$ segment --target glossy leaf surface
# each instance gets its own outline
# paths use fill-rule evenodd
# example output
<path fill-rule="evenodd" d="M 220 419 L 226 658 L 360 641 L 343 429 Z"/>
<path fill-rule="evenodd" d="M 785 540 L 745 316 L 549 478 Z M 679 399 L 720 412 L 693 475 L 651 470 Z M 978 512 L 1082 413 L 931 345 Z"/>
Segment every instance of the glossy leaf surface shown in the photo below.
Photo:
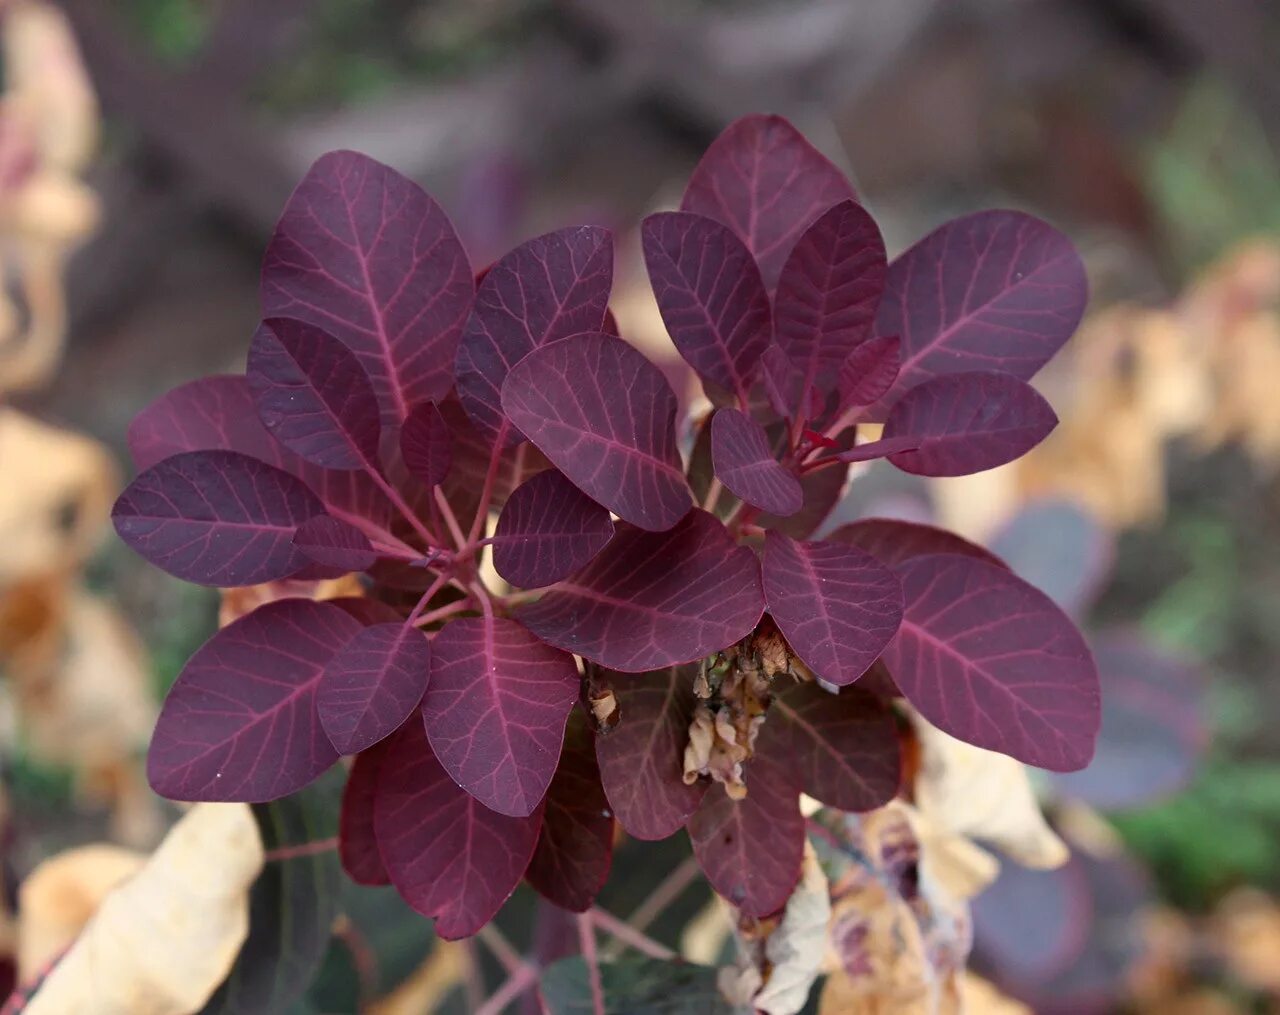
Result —
<path fill-rule="evenodd" d="M 663 533 L 649 533 L 625 523 L 619 524 L 612 542 L 588 565 L 516 613 L 519 620 L 544 641 L 614 669 L 636 672 L 693 661 L 736 642 L 753 628 L 764 610 L 758 564 L 750 548 L 737 546 L 721 523 L 702 510 L 693 510 L 677 526 Z"/>
<path fill-rule="evenodd" d="M 187 663 L 164 702 L 147 758 L 147 777 L 158 794 L 176 800 L 267 802 L 298 791 L 320 775 L 339 758 L 322 727 L 316 711 L 316 692 L 326 663 L 361 629 L 359 623 L 340 608 L 310 600 L 286 599 L 268 603 L 217 632 Z"/>
<path fill-rule="evenodd" d="M 581 490 L 633 525 L 659 532 L 676 524 L 691 507 L 691 497 L 683 472 L 675 436 L 676 396 L 659 370 L 630 345 L 605 335 L 579 335 L 543 347 L 530 354 L 510 371 L 503 388 L 503 409 L 516 426 Z"/>
<path fill-rule="evenodd" d="M 426 687 L 430 662 L 429 644 L 425 635 L 415 627 L 401 622 L 366 627 L 348 642 L 326 665 L 317 692 L 317 708 L 325 731 L 336 750 L 343 755 L 355 754 L 372 746 L 398 728 L 420 702 Z"/>
<path fill-rule="evenodd" d="M 1088 647 L 1070 620 L 1045 595 L 1002 568 L 966 556 L 941 554 L 915 558 L 898 568 L 907 605 L 900 632 L 885 652 L 885 662 L 901 691 L 929 722 L 960 740 L 1011 756 L 1025 763 L 1057 771 L 1075 771 L 1091 760 L 1100 722 L 1099 678 Z"/>
<path fill-rule="evenodd" d="M 857 680 L 876 660 L 897 631 L 903 615 L 902 591 L 896 576 L 874 557 L 857 548 L 830 542 L 798 542 L 776 532 L 767 533 L 762 573 L 767 607 L 792 649 L 817 677 L 841 687 Z"/>
<path fill-rule="evenodd" d="M 445 626 L 432 642 L 431 673 L 423 706 L 426 730 L 434 753 L 451 778 L 490 809 L 506 815 L 525 817 L 537 809 L 554 774 L 561 748 L 567 716 L 579 694 L 580 678 L 572 657 L 538 641 L 523 626 L 509 619 L 480 617 L 455 620 Z"/>
<path fill-rule="evenodd" d="M 308 559 L 292 542 L 298 525 L 324 511 L 322 503 L 306 485 L 290 474 L 245 455 L 226 451 L 201 451 L 174 455 L 138 475 L 117 500 L 111 516 L 122 540 L 152 564 L 179 578 L 199 584 L 227 587 L 251 585 L 286 577 L 306 564 Z"/>
<path fill-rule="evenodd" d="M 402 426 L 400 433 L 400 451 L 405 466 L 414 477 L 430 488 L 441 484 L 449 473 L 453 458 L 453 433 L 435 402 L 426 402 L 414 407 Z"/>
<path fill-rule="evenodd" d="M 711 419 L 711 451 L 716 475 L 731 492 L 753 506 L 783 517 L 796 513 L 803 505 L 804 496 L 799 480 L 776 459 L 764 428 L 745 414 L 733 408 L 722 408 Z"/>
<path fill-rule="evenodd" d="M 290 197 L 269 244 L 263 264 L 261 293 L 264 316 L 296 317 L 326 330 L 356 353 L 378 396 L 384 422 L 401 422 L 414 404 L 443 398 L 452 384 L 457 343 L 474 295 L 473 275 L 465 253 L 443 209 L 417 185 L 386 165 L 352 151 L 335 151 L 319 158 Z"/>
<path fill-rule="evenodd" d="M 585 495 L 555 468 L 531 476 L 513 492 L 503 509 L 494 532 L 493 563 L 500 576 L 513 585 L 525 588 L 538 588 L 553 584 L 588 563 L 612 538 L 614 526 L 607 510 Z"/>

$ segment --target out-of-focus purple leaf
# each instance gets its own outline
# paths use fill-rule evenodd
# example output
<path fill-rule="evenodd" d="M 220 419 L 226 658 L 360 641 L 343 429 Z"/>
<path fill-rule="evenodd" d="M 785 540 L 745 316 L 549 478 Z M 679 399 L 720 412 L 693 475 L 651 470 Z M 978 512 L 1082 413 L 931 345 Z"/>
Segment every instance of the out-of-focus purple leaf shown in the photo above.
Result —
<path fill-rule="evenodd" d="M 306 460 L 326 468 L 344 470 L 378 468 L 381 433 L 378 402 L 370 382 L 355 355 L 341 342 L 314 325 L 287 318 L 273 318 L 261 323 L 250 346 L 246 374 L 262 423 L 275 439 Z"/>
<path fill-rule="evenodd" d="M 583 334 L 544 346 L 527 356 L 509 372 L 503 387 L 503 406 L 508 417 L 583 492 L 634 525 L 654 532 L 669 529 L 691 508 L 691 497 L 683 472 L 675 435 L 676 397 L 660 371 L 631 346 L 611 336 Z"/>
<path fill-rule="evenodd" d="M 857 445 L 847 451 L 840 452 L 835 457 L 847 464 L 871 461 L 891 456 L 920 447 L 923 439 L 911 436 L 902 436 L 881 439 Z"/>
<path fill-rule="evenodd" d="M 377 846 L 374 828 L 374 811 L 377 783 L 382 756 L 389 742 L 385 740 L 357 755 L 348 776 L 341 803 L 339 826 L 339 854 L 343 869 L 357 884 L 369 886 L 388 885 L 390 881 Z"/>
<path fill-rule="evenodd" d="M 431 748 L 450 777 L 485 806 L 501 814 L 524 817 L 537 811 L 554 773 L 568 715 L 579 694 L 580 678 L 572 657 L 538 641 L 523 626 L 509 619 L 488 616 L 456 620 L 446 625 L 432 642 L 431 673 L 422 709 Z"/>
<path fill-rule="evenodd" d="M 901 342 L 897 336 L 878 336 L 866 340 L 857 345 L 840 366 L 837 381 L 841 412 L 875 404 L 890 390 L 899 374 L 901 354 Z"/>
<path fill-rule="evenodd" d="M 1004 563 L 990 551 L 951 532 L 928 524 L 885 518 L 869 518 L 842 526 L 826 536 L 824 540 L 860 547 L 885 565 L 894 568 L 916 557 L 935 554 L 962 554 L 1004 568 Z"/>
<path fill-rule="evenodd" d="M 927 720 L 958 739 L 1055 772 L 1083 769 L 1092 758 L 1100 722 L 1099 678 L 1089 648 L 1070 620 L 1048 597 L 1003 568 L 964 555 L 940 554 L 915 558 L 898 567 L 906 606 L 901 628 L 883 657 L 900 690 Z"/>
<path fill-rule="evenodd" d="M 339 753 L 349 755 L 365 750 L 396 730 L 421 701 L 426 686 L 430 661 L 429 644 L 424 634 L 413 626 L 402 623 L 388 623 L 365 628 L 349 641 L 326 665 L 317 693 L 317 707 L 324 730 Z"/>
<path fill-rule="evenodd" d="M 748 763 L 745 775 L 748 796 L 736 802 L 719 786 L 711 786 L 687 825 L 695 856 L 715 891 L 748 916 L 765 917 L 783 908 L 800 877 L 806 827 L 799 807 L 800 779 L 787 759 L 758 754 Z"/>
<path fill-rule="evenodd" d="M 533 350 L 575 334 L 601 331 L 613 278 L 613 239 L 611 231 L 597 226 L 575 226 L 540 236 L 520 245 L 493 265 L 479 285 L 473 309 L 458 347 L 457 374 L 458 397 L 471 420 L 491 441 L 496 439 L 505 421 L 500 392 L 510 370 Z M 514 443 L 520 435 L 510 431 L 503 440 Z"/>
<path fill-rule="evenodd" d="M 1001 527 L 991 540 L 991 547 L 1015 573 L 1045 593 L 1067 612 L 1078 617 L 1085 611 L 1096 595 L 1109 570 L 1115 553 L 1114 537 L 1090 512 L 1069 500 L 1043 499 L 1025 505 Z"/>
<path fill-rule="evenodd" d="M 286 599 L 266 604 L 217 632 L 187 663 L 165 700 L 148 753 L 147 771 L 150 784 L 161 795 L 174 800 L 265 802 L 296 792 L 321 775 L 339 758 L 321 725 L 316 708 L 316 692 L 326 663 L 361 629 L 357 621 L 336 606 L 304 599 Z"/>
<path fill-rule="evenodd" d="M 575 712 L 569 721 L 559 762 L 547 794 L 543 823 L 536 850 L 525 877 L 538 892 L 561 908 L 574 912 L 584 912 L 591 907 L 607 878 L 612 860 L 614 824 L 613 816 L 602 786 L 592 734 L 581 712 Z"/>
<path fill-rule="evenodd" d="M 292 542 L 310 560 L 318 564 L 350 572 L 362 571 L 372 566 L 378 557 L 367 537 L 355 526 L 327 515 L 318 515 L 307 520 L 298 527 Z"/>
<path fill-rule="evenodd" d="M 892 389 L 871 414 L 879 419 L 895 393 L 906 391 L 937 375 L 973 370 L 997 370 L 1028 381 L 1059 349 L 1077 328 L 1087 302 L 1088 288 L 1084 267 L 1070 240 L 1048 224 L 1022 212 L 995 210 L 976 213 L 951 221 L 931 233 L 890 264 L 876 323 L 877 334 L 901 336 L 902 368 Z"/>
<path fill-rule="evenodd" d="M 829 542 L 798 542 L 772 530 L 767 534 L 763 564 L 763 582 L 767 608 L 793 650 L 818 678 L 841 687 L 856 681 L 876 660 L 897 631 L 903 615 L 902 591 L 896 576 L 872 556 L 855 547 Z"/>
<path fill-rule="evenodd" d="M 389 738 L 377 784 L 374 817 L 377 842 L 389 876 L 402 897 L 418 912 L 435 919 L 435 932 L 447 941 L 470 936 L 490 921 L 517 886 L 533 855 L 542 821 L 541 809 L 526 817 L 510 817 L 490 810 L 455 783 L 435 758 L 421 723 L 410 721 Z"/>
<path fill-rule="evenodd" d="M 413 405 L 442 398 L 451 389 L 457 343 L 475 294 L 472 270 L 451 223 L 439 205 L 418 186 L 386 165 L 352 151 L 335 151 L 318 158 L 290 198 L 268 245 L 262 269 L 261 298 L 265 317 L 293 317 L 323 328 L 356 353 L 379 398 L 384 423 L 400 423 Z"/>
<path fill-rule="evenodd" d="M 615 669 L 633 673 L 693 661 L 736 642 L 752 630 L 764 611 L 759 566 L 750 548 L 736 545 L 722 523 L 702 510 L 692 510 L 674 529 L 652 534 L 621 522 L 611 543 L 584 568 L 544 594 L 541 599 L 517 610 L 517 618 L 543 641 Z"/>
<path fill-rule="evenodd" d="M 692 175 L 681 204 L 682 210 L 711 217 L 731 227 L 752 252 L 770 292 L 776 286 L 785 261 L 800 236 L 815 219 L 832 206 L 857 196 L 839 169 L 813 147 L 794 126 L 781 116 L 754 114 L 735 120 L 708 148 Z"/>
<path fill-rule="evenodd" d="M 228 451 L 201 451 L 174 455 L 140 474 L 117 499 L 111 515 L 121 539 L 151 563 L 178 578 L 199 584 L 226 587 L 250 585 L 287 577 L 307 564 L 308 558 L 292 543 L 297 526 L 324 511 L 322 503 L 300 479 L 254 458 Z"/>
<path fill-rule="evenodd" d="M 1092 640 L 1102 688 L 1102 723 L 1095 760 L 1083 771 L 1053 776 L 1055 786 L 1062 792 L 1103 810 L 1119 810 L 1153 803 L 1181 789 L 1190 779 L 1208 740 L 1202 705 L 1206 681 L 1194 664 L 1153 647 L 1131 632 L 1112 632 Z"/>
<path fill-rule="evenodd" d="M 760 273 L 749 251 L 727 226 L 712 219 L 682 212 L 668 212 L 649 216 L 643 223 L 642 232 L 645 261 L 662 319 L 675 346 L 700 376 L 747 403 L 750 386 L 760 359 L 771 339 L 770 304 Z"/>
<path fill-rule="evenodd" d="M 694 711 L 693 668 L 685 666 L 634 674 L 605 674 L 616 697 L 620 715 L 619 723 L 608 733 L 596 738 L 596 751 L 605 792 L 615 815 L 627 833 L 641 840 L 659 840 L 674 834 L 697 808 L 709 784 L 704 778 L 687 785 L 683 779 L 683 756 Z"/>
<path fill-rule="evenodd" d="M 783 517 L 795 514 L 804 504 L 803 490 L 797 478 L 781 464 L 774 455 L 764 428 L 744 413 L 729 407 L 717 411 L 711 421 L 711 450 L 715 473 L 730 491 L 753 506 Z"/>
<path fill-rule="evenodd" d="M 428 487 L 433 487 L 442 483 L 450 471 L 453 455 L 453 433 L 435 402 L 420 403 L 411 410 L 400 431 L 400 451 L 405 466 L 411 474 Z"/>
<path fill-rule="evenodd" d="M 935 377 L 910 390 L 889 411 L 883 431 L 884 440 L 909 437 L 919 442 L 917 447 L 890 455 L 890 462 L 904 471 L 918 475 L 941 477 L 967 475 L 1008 464 L 1035 447 L 1055 428 L 1059 420 L 1048 402 L 1031 386 L 1005 373 L 966 372 Z"/>
<path fill-rule="evenodd" d="M 880 232 L 871 216 L 857 203 L 849 199 L 824 212 L 801 236 L 787 258 L 778 282 L 774 305 L 775 340 L 799 369 L 802 391 L 815 386 L 826 394 L 836 389 L 841 368 L 872 327 L 884 287 L 886 255 Z"/>
<path fill-rule="evenodd" d="M 500 516 L 494 533 L 493 562 L 498 574 L 513 585 L 525 588 L 538 588 L 553 584 L 587 564 L 612 538 L 614 526 L 607 510 L 585 495 L 557 470 L 550 469 L 531 477 L 512 493 Z"/>

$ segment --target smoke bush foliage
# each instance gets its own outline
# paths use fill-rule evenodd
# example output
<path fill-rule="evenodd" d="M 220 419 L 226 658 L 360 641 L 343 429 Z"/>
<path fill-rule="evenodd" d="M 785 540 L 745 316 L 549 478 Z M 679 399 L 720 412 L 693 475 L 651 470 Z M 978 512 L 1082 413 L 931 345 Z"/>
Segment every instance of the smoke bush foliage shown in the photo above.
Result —
<path fill-rule="evenodd" d="M 289 201 L 266 251 L 261 286 L 264 319 L 250 343 L 246 375 L 210 377 L 175 389 L 138 415 L 129 439 L 140 472 L 113 509 L 119 536 L 154 565 L 186 581 L 222 587 L 363 573 L 368 596 L 328 601 L 281 597 L 222 629 L 190 659 L 164 704 L 147 759 L 152 786 L 172 800 L 269 801 L 302 789 L 346 755 L 355 755 L 340 817 L 342 863 L 357 882 L 392 885 L 447 938 L 471 935 L 491 919 L 522 878 L 559 906 L 585 911 L 608 876 L 615 820 L 632 836 L 655 840 L 685 829 L 713 887 L 749 915 L 766 916 L 783 906 L 799 877 L 805 831 L 800 793 L 845 810 L 875 809 L 897 794 L 902 776 L 895 698 L 957 738 L 1060 772 L 1087 764 L 1099 726 L 1098 678 L 1087 646 L 1067 616 L 989 553 L 943 530 L 894 520 L 859 521 L 813 541 L 854 464 L 881 457 L 912 474 L 954 477 L 1013 461 L 1049 434 L 1057 417 L 1027 382 L 1075 330 L 1086 300 L 1086 275 L 1069 241 L 1044 222 L 1015 211 L 988 211 L 948 222 L 889 264 L 878 227 L 842 175 L 782 118 L 753 115 L 731 125 L 697 165 L 679 210 L 643 222 L 644 255 L 665 326 L 715 406 L 707 419 L 683 420 L 665 375 L 619 335 L 609 311 L 614 240 L 603 227 L 570 227 L 527 241 L 477 276 L 441 206 L 409 180 L 359 153 L 335 152 L 318 159 Z M 498 575 L 515 590 L 487 588 L 479 565 L 487 547 Z M 867 424 L 884 424 L 877 439 L 857 441 Z"/>

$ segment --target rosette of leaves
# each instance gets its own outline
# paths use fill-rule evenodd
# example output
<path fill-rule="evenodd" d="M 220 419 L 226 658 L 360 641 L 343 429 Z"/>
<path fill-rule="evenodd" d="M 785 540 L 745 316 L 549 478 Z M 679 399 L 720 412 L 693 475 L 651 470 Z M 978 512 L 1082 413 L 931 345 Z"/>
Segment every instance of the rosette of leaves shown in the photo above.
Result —
<path fill-rule="evenodd" d="M 855 463 L 880 456 L 917 475 L 955 476 L 1007 463 L 1042 440 L 1057 418 L 1027 381 L 1073 333 L 1087 297 L 1084 270 L 1069 242 L 1049 225 L 1017 211 L 981 212 L 944 225 L 890 264 L 877 226 L 842 175 L 782 118 L 752 115 L 728 127 L 696 168 L 680 209 L 644 221 L 644 252 L 664 323 L 716 406 L 708 421 L 682 422 L 665 376 L 619 335 L 609 311 L 613 240 L 604 228 L 577 226 L 530 239 L 477 276 L 440 205 L 392 169 L 351 151 L 322 156 L 292 195 L 267 249 L 262 276 L 263 321 L 250 345 L 246 374 L 190 382 L 143 410 L 129 432 L 139 474 L 114 507 L 120 537 L 155 565 L 188 582 L 220 586 L 363 572 L 367 599 L 271 602 L 223 629 L 192 657 L 165 702 L 148 755 L 152 785 L 169 799 L 266 801 L 295 792 L 354 754 L 341 814 L 341 859 L 357 882 L 390 883 L 448 939 L 476 933 L 524 878 L 559 906 L 585 911 L 608 876 L 615 824 L 644 840 L 686 829 L 712 886 L 750 916 L 776 913 L 797 883 L 803 850 L 802 792 L 846 811 L 877 808 L 900 789 L 897 694 L 951 735 L 1055 771 L 1077 770 L 1089 760 L 1100 720 L 1097 675 L 1086 644 L 1062 610 L 986 552 L 938 529 L 892 521 L 861 522 L 813 540 Z M 510 591 L 487 586 L 478 562 L 488 552 Z M 865 424 L 884 424 L 880 438 L 857 443 Z"/>

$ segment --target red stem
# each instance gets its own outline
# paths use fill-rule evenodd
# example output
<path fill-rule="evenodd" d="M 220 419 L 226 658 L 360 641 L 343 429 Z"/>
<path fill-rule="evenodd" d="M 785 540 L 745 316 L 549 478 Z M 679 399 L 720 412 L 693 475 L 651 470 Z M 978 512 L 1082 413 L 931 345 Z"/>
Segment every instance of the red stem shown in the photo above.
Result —
<path fill-rule="evenodd" d="M 280 847 L 265 852 L 263 861 L 268 862 L 296 859 L 326 853 L 337 849 L 339 844 L 338 836 L 289 846 Z"/>
<path fill-rule="evenodd" d="M 431 599 L 450 579 L 447 574 L 441 574 L 432 584 L 422 596 L 405 622 L 406 626 L 416 624 Z"/>
<path fill-rule="evenodd" d="M 630 924 L 599 908 L 593 908 L 590 912 L 590 917 L 603 930 L 619 941 L 650 957 L 662 960 L 670 960 L 677 957 L 675 952 L 644 934 Z"/>
<path fill-rule="evenodd" d="M 580 944 L 584 961 L 587 967 L 593 1006 L 593 1015 L 606 1015 L 604 996 L 597 952 L 592 912 L 579 914 L 577 919 Z"/>

